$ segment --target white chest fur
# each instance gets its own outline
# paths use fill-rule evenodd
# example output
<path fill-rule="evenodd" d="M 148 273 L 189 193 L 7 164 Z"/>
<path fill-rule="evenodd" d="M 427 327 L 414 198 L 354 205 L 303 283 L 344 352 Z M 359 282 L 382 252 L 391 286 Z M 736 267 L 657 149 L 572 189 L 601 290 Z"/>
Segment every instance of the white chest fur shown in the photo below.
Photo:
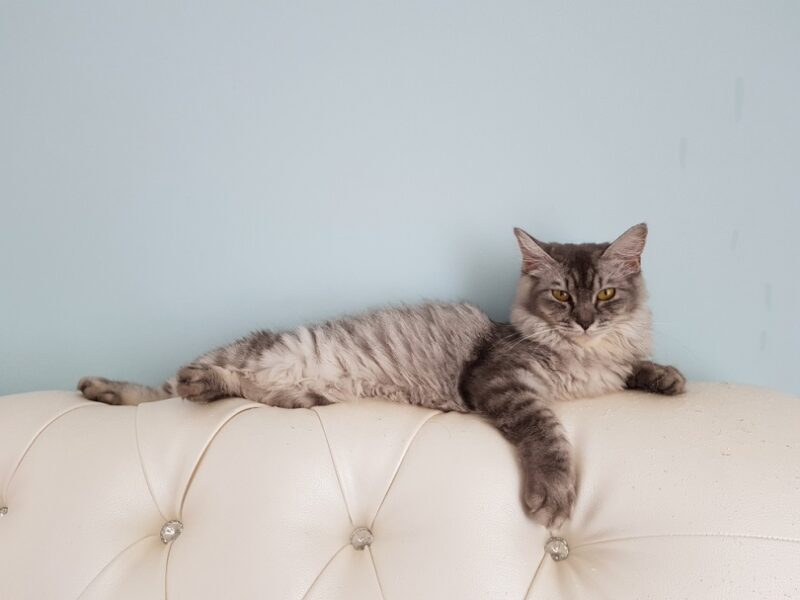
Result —
<path fill-rule="evenodd" d="M 553 381 L 557 396 L 562 399 L 588 397 L 593 397 L 624 389 L 626 380 L 632 372 L 637 361 L 644 359 L 649 353 L 649 333 L 624 336 L 617 331 L 608 335 L 598 336 L 583 344 L 572 344 L 559 352 L 563 362 L 562 368 L 553 374 Z"/>

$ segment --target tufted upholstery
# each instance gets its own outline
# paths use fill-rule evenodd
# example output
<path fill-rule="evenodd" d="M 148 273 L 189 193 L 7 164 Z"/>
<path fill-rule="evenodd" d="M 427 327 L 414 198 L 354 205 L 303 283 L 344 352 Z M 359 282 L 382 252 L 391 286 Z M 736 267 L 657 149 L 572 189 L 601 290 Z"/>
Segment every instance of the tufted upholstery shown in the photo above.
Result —
<path fill-rule="evenodd" d="M 550 534 L 524 516 L 518 497 L 519 476 L 511 447 L 490 427 L 475 417 L 371 401 L 306 410 L 284 410 L 231 399 L 201 407 L 176 398 L 131 408 L 90 403 L 69 392 L 44 392 L 0 397 L 0 505 L 9 509 L 0 519 L 0 596 L 3 600 L 126 599 L 215 600 L 219 599 L 474 600 L 497 599 L 800 598 L 800 399 L 757 388 L 695 383 L 686 396 L 670 399 L 629 392 L 561 405 L 559 410 L 575 447 L 581 481 L 575 516 L 560 532 L 571 548 L 567 559 L 556 563 L 542 550 Z M 185 529 L 165 544 L 158 535 L 169 520 L 181 521 Z"/>

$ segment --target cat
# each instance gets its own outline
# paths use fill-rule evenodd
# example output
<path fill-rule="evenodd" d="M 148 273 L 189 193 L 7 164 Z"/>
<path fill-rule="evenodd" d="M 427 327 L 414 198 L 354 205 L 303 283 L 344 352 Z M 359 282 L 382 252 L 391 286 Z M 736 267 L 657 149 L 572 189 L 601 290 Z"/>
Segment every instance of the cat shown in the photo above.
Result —
<path fill-rule="evenodd" d="M 132 405 L 179 395 L 191 401 L 208 402 L 227 397 L 239 397 L 283 408 L 305 408 L 371 396 L 439 410 L 475 413 L 487 420 L 516 448 L 522 468 L 522 499 L 532 518 L 549 528 L 558 528 L 571 515 L 576 495 L 576 475 L 569 442 L 551 405 L 558 400 L 595 396 L 629 387 L 672 396 L 685 390 L 685 378 L 676 368 L 651 362 L 651 319 L 640 265 L 648 228 L 644 223 L 631 227 L 612 243 L 592 244 L 541 243 L 521 229 L 514 230 L 522 257 L 522 267 L 509 323 L 494 322 L 475 305 L 432 303 L 379 310 L 282 333 L 261 330 L 200 357 L 159 388 L 92 377 L 82 378 L 77 387 L 86 398 L 110 404 Z"/>

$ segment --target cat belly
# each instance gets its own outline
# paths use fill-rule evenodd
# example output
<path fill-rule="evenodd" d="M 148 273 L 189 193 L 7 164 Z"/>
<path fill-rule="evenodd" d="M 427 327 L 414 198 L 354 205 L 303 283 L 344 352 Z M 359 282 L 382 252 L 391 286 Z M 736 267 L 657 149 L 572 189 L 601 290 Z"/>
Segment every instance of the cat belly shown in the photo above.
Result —
<path fill-rule="evenodd" d="M 251 366 L 255 380 L 264 388 L 301 389 L 323 396 L 331 402 L 349 402 L 365 398 L 375 398 L 446 411 L 467 411 L 466 407 L 458 394 L 456 373 L 449 373 L 453 369 L 429 370 L 412 369 L 395 363 L 370 361 L 358 352 L 343 350 L 339 345 L 319 343 L 312 345 L 307 330 L 301 330 L 296 337 L 285 339 L 288 349 L 278 349 L 265 352 L 256 363 Z"/>

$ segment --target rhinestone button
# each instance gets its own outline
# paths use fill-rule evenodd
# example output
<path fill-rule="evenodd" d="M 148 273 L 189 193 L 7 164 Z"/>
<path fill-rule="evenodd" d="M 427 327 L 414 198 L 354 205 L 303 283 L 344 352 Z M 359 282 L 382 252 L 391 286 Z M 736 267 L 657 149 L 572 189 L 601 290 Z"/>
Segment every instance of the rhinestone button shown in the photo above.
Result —
<path fill-rule="evenodd" d="M 350 540 L 351 545 L 357 550 L 362 550 L 373 542 L 373 534 L 367 527 L 359 527 L 353 531 Z"/>
<path fill-rule="evenodd" d="M 569 547 L 566 540 L 560 537 L 551 537 L 546 543 L 544 548 L 554 561 L 560 561 L 566 559 L 569 554 Z"/>
<path fill-rule="evenodd" d="M 0 507 L 0 517 L 1 517 L 5 516 L 8 512 L 8 508 L 4 506 L 2 507 Z"/>
<path fill-rule="evenodd" d="M 183 525 L 180 521 L 172 520 L 165 523 L 162 527 L 160 533 L 160 538 L 163 543 L 166 544 L 173 541 L 179 537 L 183 529 Z"/>

